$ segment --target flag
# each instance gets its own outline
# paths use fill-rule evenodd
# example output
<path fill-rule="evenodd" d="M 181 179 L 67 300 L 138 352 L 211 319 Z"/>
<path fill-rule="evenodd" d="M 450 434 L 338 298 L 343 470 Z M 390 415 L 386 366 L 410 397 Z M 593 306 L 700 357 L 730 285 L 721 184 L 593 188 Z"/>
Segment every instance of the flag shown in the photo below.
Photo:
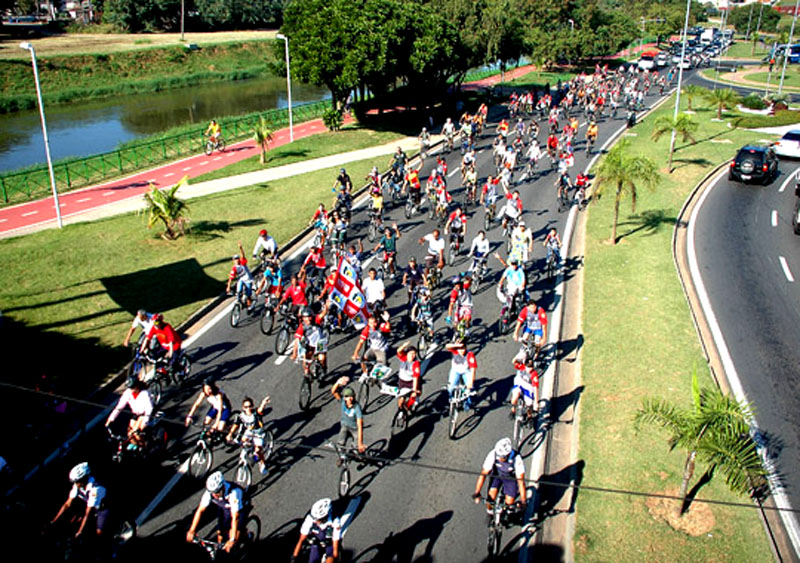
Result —
<path fill-rule="evenodd" d="M 353 323 L 355 327 L 359 329 L 364 327 L 367 323 L 366 299 L 360 288 L 360 284 L 356 274 L 356 270 L 344 256 L 340 260 L 335 279 L 331 292 L 331 300 Z"/>

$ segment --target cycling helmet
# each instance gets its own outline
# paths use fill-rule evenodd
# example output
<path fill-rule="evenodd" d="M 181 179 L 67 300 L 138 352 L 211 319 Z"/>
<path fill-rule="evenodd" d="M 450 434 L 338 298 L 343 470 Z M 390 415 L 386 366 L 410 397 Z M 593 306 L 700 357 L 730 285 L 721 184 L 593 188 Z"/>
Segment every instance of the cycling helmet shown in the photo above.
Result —
<path fill-rule="evenodd" d="M 343 173 L 347 173 L 346 172 L 345 168 L 340 168 L 340 173 L 345 174 Z"/>
<path fill-rule="evenodd" d="M 90 475 L 90 468 L 88 462 L 82 462 L 72 468 L 69 474 L 69 478 L 72 483 L 76 482 L 81 480 Z"/>
<path fill-rule="evenodd" d="M 412 263 L 416 263 L 417 260 L 416 259 L 414 256 L 411 256 L 408 260 L 409 263 L 414 262 Z"/>
<path fill-rule="evenodd" d="M 157 324 L 163 322 L 163 314 L 159 313 L 158 313 L 153 316 L 153 322 Z"/>
<path fill-rule="evenodd" d="M 355 394 L 354 390 L 350 387 L 346 387 L 342 392 L 342 396 L 345 397 L 353 397 L 356 395 Z"/>
<path fill-rule="evenodd" d="M 221 471 L 216 471 L 207 478 L 206 483 L 206 488 L 208 492 L 213 493 L 219 492 L 222 488 L 225 482 L 224 476 Z"/>
<path fill-rule="evenodd" d="M 422 128 L 422 132 L 426 132 L 428 130 L 426 129 L 428 128 L 424 127 Z"/>
<path fill-rule="evenodd" d="M 523 228 L 525 225 L 525 221 L 523 220 L 521 220 L 518 222 L 518 226 L 522 226 Z"/>
<path fill-rule="evenodd" d="M 310 307 L 304 307 L 301 311 L 301 316 L 304 317 L 308 316 L 309 317 L 313 315 L 312 311 Z"/>
<path fill-rule="evenodd" d="M 310 513 L 312 517 L 316 520 L 321 520 L 325 518 L 329 515 L 331 507 L 331 500 L 328 498 L 324 498 L 319 500 L 315 502 L 311 509 Z"/>
<path fill-rule="evenodd" d="M 516 265 L 518 264 L 518 260 L 516 258 L 512 258 L 508 260 L 509 265 Z"/>
<path fill-rule="evenodd" d="M 497 457 L 504 458 L 508 457 L 513 449 L 511 440 L 508 438 L 503 438 L 496 443 L 494 450 L 494 452 Z"/>
<path fill-rule="evenodd" d="M 235 261 L 240 259 L 240 256 L 237 254 L 236 254 L 232 256 L 232 260 L 236 260 Z"/>
<path fill-rule="evenodd" d="M 259 233 L 260 236 L 266 236 L 267 234 L 267 233 L 266 229 L 262 229 Z"/>

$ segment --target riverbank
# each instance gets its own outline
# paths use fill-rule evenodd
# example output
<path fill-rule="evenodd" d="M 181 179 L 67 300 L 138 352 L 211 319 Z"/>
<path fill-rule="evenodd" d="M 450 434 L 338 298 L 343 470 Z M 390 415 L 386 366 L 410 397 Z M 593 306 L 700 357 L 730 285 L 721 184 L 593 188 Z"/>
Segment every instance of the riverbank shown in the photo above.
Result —
<path fill-rule="evenodd" d="M 151 92 L 216 81 L 240 80 L 269 74 L 268 66 L 273 60 L 269 39 L 254 40 L 202 45 L 192 50 L 185 44 L 124 51 L 104 51 L 100 49 L 91 54 L 63 55 L 45 55 L 37 53 L 40 78 L 45 105 L 136 93 Z M 0 114 L 36 107 L 35 85 L 30 60 L 20 48 L 16 59 L 0 60 Z"/>

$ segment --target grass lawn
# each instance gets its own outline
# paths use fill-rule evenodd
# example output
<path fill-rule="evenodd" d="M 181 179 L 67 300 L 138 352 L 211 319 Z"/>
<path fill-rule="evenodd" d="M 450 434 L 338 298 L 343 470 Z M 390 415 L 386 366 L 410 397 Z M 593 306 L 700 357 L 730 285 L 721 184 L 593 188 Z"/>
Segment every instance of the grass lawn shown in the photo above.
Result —
<path fill-rule="evenodd" d="M 751 54 L 753 45 L 752 41 L 745 41 L 742 39 L 737 39 L 728 49 L 723 56 L 724 58 L 741 59 L 757 59 L 759 60 L 768 54 L 770 49 L 767 45 L 762 46 L 760 42 L 756 41 L 755 52 Z"/>
<path fill-rule="evenodd" d="M 300 161 L 381 145 L 403 137 L 402 134 L 390 131 L 379 131 L 362 128 L 357 125 L 350 125 L 335 133 L 325 133 L 296 140 L 292 143 L 272 149 L 267 153 L 267 161 L 265 165 L 261 165 L 259 155 L 232 164 L 223 168 L 204 174 L 193 179 L 193 183 L 211 180 L 293 163 Z M 382 164 L 384 165 L 390 160 L 387 156 Z"/>
<path fill-rule="evenodd" d="M 573 72 L 561 72 L 533 71 L 507 82 L 500 83 L 499 86 L 525 87 L 525 88 L 542 87 L 546 84 L 553 86 L 557 83 L 559 79 L 563 82 L 570 80 L 577 74 Z"/>
<path fill-rule="evenodd" d="M 796 65 L 787 65 L 786 72 L 784 78 L 784 87 L 800 88 L 800 66 Z M 759 72 L 746 75 L 746 79 L 749 80 L 762 83 L 766 86 L 769 72 Z M 772 74 L 770 81 L 770 91 L 776 92 L 780 79 L 780 66 L 776 65 Z"/>
<path fill-rule="evenodd" d="M 331 203 L 330 186 L 339 169 L 335 167 L 189 201 L 191 233 L 171 243 L 160 239 L 158 230 L 147 231 L 145 215 L 126 215 L 100 221 L 65 226 L 62 230 L 52 229 L 22 237 L 0 241 L 0 253 L 3 257 L 0 297 L 7 350 L 16 349 L 27 359 L 19 369 L 5 369 L 0 379 L 29 386 L 43 372 L 60 378 L 60 390 L 80 396 L 125 361 L 126 351 L 120 345 L 136 308 L 165 312 L 166 319 L 176 326 L 205 303 L 223 291 L 232 253 L 240 240 L 249 252 L 260 228 L 266 226 L 280 244 L 286 241 L 304 226 L 319 202 Z M 351 178 L 363 178 L 373 165 L 385 166 L 387 156 L 347 164 Z M 331 142 L 325 136 L 320 144 Z"/>
<path fill-rule="evenodd" d="M 688 408 L 692 371 L 697 368 L 703 386 L 712 384 L 671 256 L 671 240 L 676 216 L 692 188 L 711 168 L 734 155 L 739 146 L 766 137 L 762 134 L 728 128 L 726 123 L 712 122 L 715 112 L 695 101 L 700 128 L 696 134 L 698 144 L 692 147 L 678 141 L 673 175 L 662 174 L 662 183 L 654 192 L 640 192 L 637 213 L 631 213 L 630 198 L 622 201 L 618 245 L 609 245 L 614 198 L 611 192 L 590 206 L 586 237 L 583 327 L 586 338 L 583 354 L 583 386 L 579 454 L 585 462 L 582 485 L 656 493 L 678 491 L 685 455 L 682 451 L 670 452 L 666 433 L 650 426 L 635 434 L 632 419 L 644 396 L 660 396 Z M 713 525 L 710 531 L 696 538 L 675 530 L 650 516 L 645 498 L 581 491 L 578 499 L 575 544 L 577 561 L 763 561 L 771 559 L 768 543 L 755 509 L 712 506 Z M 651 141 L 652 122 L 660 115 L 671 115 L 673 103 L 667 102 L 661 109 L 633 130 L 632 151 L 648 156 L 662 167 L 666 162 L 670 136 Z M 719 475 L 699 491 L 698 498 L 748 502 L 728 491 Z M 693 485 L 706 469 L 698 465 Z"/>

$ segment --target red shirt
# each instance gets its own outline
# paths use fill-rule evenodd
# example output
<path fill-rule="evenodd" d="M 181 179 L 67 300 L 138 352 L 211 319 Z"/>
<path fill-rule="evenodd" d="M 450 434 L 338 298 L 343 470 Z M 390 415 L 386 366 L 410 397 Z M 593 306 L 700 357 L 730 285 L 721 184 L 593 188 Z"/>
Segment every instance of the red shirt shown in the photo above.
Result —
<path fill-rule="evenodd" d="M 154 325 L 152 327 L 148 334 L 148 338 L 152 338 L 155 337 L 160 344 L 165 348 L 175 351 L 180 350 L 182 342 L 182 340 L 170 324 L 164 323 L 160 328 Z"/>
<path fill-rule="evenodd" d="M 518 362 L 514 362 L 515 369 L 521 372 L 525 372 L 529 374 L 531 382 L 534 387 L 538 387 L 539 383 L 539 375 L 537 371 L 532 367 L 527 367 L 524 363 Z"/>
<path fill-rule="evenodd" d="M 407 358 L 407 353 L 403 352 L 402 354 L 398 352 L 397 357 L 401 361 L 400 371 L 403 371 L 406 375 L 410 372 L 411 377 L 414 379 L 419 379 L 421 374 L 420 368 L 420 364 L 419 360 L 415 360 L 409 364 Z"/>
<path fill-rule="evenodd" d="M 319 269 L 323 269 L 327 266 L 322 249 L 317 248 L 312 250 L 306 258 L 302 266 L 307 266 L 310 262 L 315 267 Z"/>
<path fill-rule="evenodd" d="M 522 202 L 520 197 L 516 201 L 516 206 L 521 213 L 523 206 Z M 513 194 L 509 193 L 510 194 L 506 194 L 506 199 L 511 200 L 513 199 Z"/>
<path fill-rule="evenodd" d="M 468 369 L 477 369 L 477 362 L 474 353 L 470 351 L 465 354 L 467 355 L 462 354 L 457 350 L 450 350 L 453 355 L 452 361 L 459 364 L 462 368 L 465 362 Z"/>
<path fill-rule="evenodd" d="M 537 309 L 535 313 L 530 311 L 530 307 L 527 306 L 523 308 L 518 317 L 518 322 L 525 323 L 528 315 L 538 315 L 538 320 L 544 328 L 547 324 L 547 318 L 546 313 L 543 308 L 537 306 Z"/>
<path fill-rule="evenodd" d="M 296 306 L 306 305 L 307 302 L 305 294 L 306 284 L 300 281 L 296 286 L 289 285 L 284 292 L 284 296 L 291 300 L 292 304 Z"/>

